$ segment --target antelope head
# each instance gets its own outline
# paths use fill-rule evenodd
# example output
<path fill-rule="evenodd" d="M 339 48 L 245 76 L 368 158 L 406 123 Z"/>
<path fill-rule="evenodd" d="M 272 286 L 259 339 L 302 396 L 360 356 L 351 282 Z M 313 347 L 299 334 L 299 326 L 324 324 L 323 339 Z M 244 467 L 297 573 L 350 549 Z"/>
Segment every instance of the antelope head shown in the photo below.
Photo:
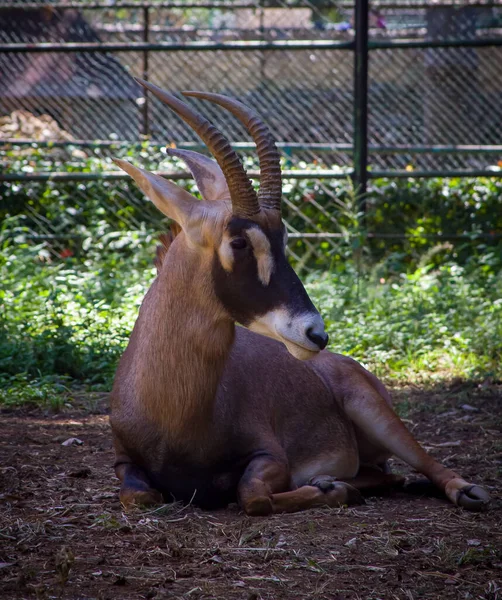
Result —
<path fill-rule="evenodd" d="M 321 316 L 312 303 L 300 280 L 288 262 L 285 253 L 287 234 L 281 219 L 281 179 L 280 156 L 270 131 L 254 112 L 240 102 L 221 95 L 198 92 L 184 92 L 184 96 L 192 96 L 215 103 L 228 110 L 243 123 L 255 141 L 260 165 L 261 183 L 258 195 L 254 190 L 239 158 L 225 137 L 207 120 L 182 101 L 151 84 L 137 80 L 166 104 L 197 132 L 216 160 L 192 151 L 167 149 L 168 153 L 184 160 L 194 177 L 203 200 L 199 200 L 170 181 L 120 160 L 114 161 L 132 177 L 160 211 L 179 224 L 183 233 L 176 238 L 177 252 L 202 254 L 211 275 L 212 290 L 229 318 L 251 330 L 283 342 L 292 355 L 302 360 L 312 357 L 326 346 L 328 339 Z"/>

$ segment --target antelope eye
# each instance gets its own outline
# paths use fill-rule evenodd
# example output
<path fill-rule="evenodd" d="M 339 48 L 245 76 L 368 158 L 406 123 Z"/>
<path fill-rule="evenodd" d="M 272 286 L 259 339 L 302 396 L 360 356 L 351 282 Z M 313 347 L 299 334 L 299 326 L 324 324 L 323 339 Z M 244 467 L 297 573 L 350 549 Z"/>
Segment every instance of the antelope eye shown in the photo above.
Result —
<path fill-rule="evenodd" d="M 233 249 L 236 249 L 241 250 L 247 247 L 247 241 L 246 239 L 242 237 L 238 237 L 231 240 L 230 245 Z"/>

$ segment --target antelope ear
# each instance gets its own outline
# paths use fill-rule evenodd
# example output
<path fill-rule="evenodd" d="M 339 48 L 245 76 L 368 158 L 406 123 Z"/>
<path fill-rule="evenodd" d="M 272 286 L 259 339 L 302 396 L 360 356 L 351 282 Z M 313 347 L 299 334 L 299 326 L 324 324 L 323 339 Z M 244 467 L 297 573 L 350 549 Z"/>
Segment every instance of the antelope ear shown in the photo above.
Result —
<path fill-rule="evenodd" d="M 180 224 L 183 229 L 186 229 L 188 220 L 192 220 L 194 216 L 198 211 L 199 201 L 185 190 L 172 182 L 167 180 L 160 176 L 134 166 L 126 161 L 118 159 L 113 159 L 116 164 L 133 178 L 143 192 L 155 205 L 163 214 Z"/>
<path fill-rule="evenodd" d="M 230 194 L 227 182 L 221 169 L 216 161 L 202 154 L 188 150 L 182 150 L 167 148 L 166 151 L 170 155 L 182 158 L 190 170 L 196 182 L 198 189 L 205 200 L 210 201 L 230 201 Z"/>

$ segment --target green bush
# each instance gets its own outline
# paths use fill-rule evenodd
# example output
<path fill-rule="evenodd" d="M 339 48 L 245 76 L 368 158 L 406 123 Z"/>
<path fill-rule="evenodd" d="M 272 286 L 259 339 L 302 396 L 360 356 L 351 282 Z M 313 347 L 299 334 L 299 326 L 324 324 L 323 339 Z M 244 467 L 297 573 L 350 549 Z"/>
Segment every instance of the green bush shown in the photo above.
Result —
<path fill-rule="evenodd" d="M 461 376 L 476 378 L 502 376 L 502 240 L 483 238 L 480 233 L 502 233 L 502 182 L 496 179 L 375 180 L 372 184 L 364 216 L 348 181 L 286 180 L 284 187 L 288 200 L 284 217 L 295 231 L 337 231 L 341 237 L 334 243 L 321 240 L 313 242 L 322 252 L 303 261 L 312 270 L 306 279 L 309 291 L 325 318 L 331 340 L 330 349 L 351 355 L 387 379 L 399 379 Z M 158 212 L 144 200 L 134 184 L 125 181 L 5 183 L 1 183 L 0 237 L 0 404 L 34 403 L 56 408 L 71 398 L 75 384 L 109 390 L 118 358 L 125 346 L 143 296 L 154 275 L 153 261 L 156 232 L 166 227 Z M 47 169 L 86 172 L 112 169 L 110 161 L 97 157 L 69 156 L 58 151 L 13 149 L 7 157 L 12 173 Z M 173 169 L 172 161 L 146 145 L 141 151 L 128 153 L 150 168 Z M 375 239 L 369 233 L 407 233 L 406 239 Z M 446 233 L 453 235 L 468 234 L 470 239 L 434 240 L 429 236 Z M 302 258 L 307 243 L 292 239 L 290 246 Z M 303 217 L 291 210 L 291 205 L 302 206 Z M 182 183 L 194 191 L 193 181 Z M 116 154 L 127 157 L 127 152 L 117 149 Z"/>
<path fill-rule="evenodd" d="M 469 272 L 455 263 L 447 263 L 436 269 L 429 265 L 394 280 L 364 278 L 357 283 L 357 275 L 311 277 L 307 287 L 312 297 L 321 310 L 330 334 L 330 349 L 353 356 L 379 375 L 393 379 L 422 379 L 460 377 L 477 379 L 487 377 L 500 378 L 502 374 L 502 273 L 485 275 L 481 269 Z"/>
<path fill-rule="evenodd" d="M 378 179 L 371 182 L 366 201 L 366 214 L 360 213 L 361 199 L 355 197 L 348 181 L 342 179 L 322 183 L 309 180 L 290 180 L 285 186 L 289 201 L 302 208 L 303 217 L 286 208 L 285 218 L 297 231 L 306 231 L 304 216 L 316 223 L 320 230 L 340 232 L 343 236 L 336 249 L 323 242 L 327 255 L 312 266 L 323 267 L 327 257 L 331 268 L 338 268 L 340 260 L 353 260 L 357 249 L 364 244 L 364 263 L 370 267 L 378 266 L 382 275 L 410 272 L 418 267 L 431 263 L 440 265 L 445 259 L 468 265 L 471 260 L 477 266 L 484 256 L 485 264 L 484 269 L 499 268 L 502 262 L 502 178 L 490 178 Z M 315 203 L 325 209 L 324 215 L 309 198 L 315 198 Z M 406 234 L 406 239 L 395 238 L 394 234 Z M 382 239 L 370 234 L 389 236 Z M 437 240 L 436 235 L 448 237 Z M 298 242 L 297 248 L 301 248 L 303 242 Z"/>
<path fill-rule="evenodd" d="M 292 231 L 313 233 L 321 231 L 340 234 L 336 241 L 316 240 L 323 253 L 307 254 L 308 243 L 302 240 L 290 240 L 291 249 L 310 269 L 343 269 L 345 261 L 360 260 L 360 269 L 377 268 L 382 276 L 410 272 L 426 264 L 439 265 L 449 260 L 465 266 L 472 260 L 477 266 L 484 256 L 484 269 L 499 268 L 502 252 L 502 228 L 502 178 L 379 179 L 372 181 L 366 200 L 366 213 L 361 213 L 361 199 L 356 196 L 348 179 L 326 180 L 305 179 L 284 181 L 284 191 L 288 201 L 284 207 L 284 217 Z M 84 241 L 114 232 L 118 235 L 132 229 L 161 230 L 164 226 L 158 212 L 151 204 L 146 202 L 135 184 L 129 180 L 92 181 L 4 182 L 0 184 L 0 220 L 9 216 L 22 215 L 26 236 L 56 234 L 75 255 L 85 250 Z M 181 162 L 162 153 L 159 147 L 145 143 L 139 147 L 107 149 L 108 156 L 101 156 L 100 148 L 86 154 L 79 148 L 13 148 L 4 154 L 6 171 L 16 173 L 53 171 L 91 173 L 115 170 L 110 155 L 128 159 L 147 168 L 171 171 L 183 168 Z M 188 180 L 179 183 L 194 193 L 194 181 Z M 257 168 L 255 159 L 245 158 L 247 168 Z M 316 165 L 299 162 L 297 168 L 314 169 Z M 406 239 L 396 238 L 396 234 L 404 234 Z M 448 236 L 437 241 L 436 235 Z M 382 239 L 371 235 L 388 236 Z"/>

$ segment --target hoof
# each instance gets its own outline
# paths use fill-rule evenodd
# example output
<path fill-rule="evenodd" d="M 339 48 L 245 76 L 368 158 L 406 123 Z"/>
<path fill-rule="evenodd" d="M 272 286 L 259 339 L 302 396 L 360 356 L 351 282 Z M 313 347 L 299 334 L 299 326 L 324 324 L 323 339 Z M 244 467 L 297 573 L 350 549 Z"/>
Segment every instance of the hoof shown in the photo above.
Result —
<path fill-rule="evenodd" d="M 161 493 L 156 490 L 149 488 L 144 490 L 127 488 L 120 491 L 120 501 L 126 509 L 136 506 L 150 506 L 163 503 L 163 497 Z"/>
<path fill-rule="evenodd" d="M 365 500 L 359 490 L 349 484 L 343 484 L 346 486 L 347 496 L 347 500 L 346 504 L 349 506 L 362 505 L 366 504 Z"/>
<path fill-rule="evenodd" d="M 479 512 L 487 510 L 491 500 L 489 494 L 484 489 L 479 486 L 473 485 L 469 485 L 460 489 L 457 494 L 456 503 L 459 506 L 467 510 L 475 512 Z"/>
<path fill-rule="evenodd" d="M 270 498 L 266 496 L 260 496 L 251 499 L 247 501 L 245 505 L 243 506 L 244 510 L 248 516 L 267 516 L 273 513 L 273 507 L 272 502 Z"/>
<path fill-rule="evenodd" d="M 343 482 L 334 482 L 331 490 L 325 492 L 329 507 L 330 506 L 347 506 L 364 505 L 365 501 L 359 490 L 347 483 Z"/>
<path fill-rule="evenodd" d="M 340 481 L 334 477 L 328 476 L 313 476 L 306 484 L 310 486 L 316 487 L 325 493 L 334 490 L 337 484 L 340 485 Z"/>
<path fill-rule="evenodd" d="M 337 506 L 346 505 L 350 506 L 357 505 L 362 505 L 366 502 L 361 494 L 356 488 L 345 482 L 339 481 L 335 477 L 327 476 L 315 476 L 308 481 L 307 485 L 316 487 L 320 490 L 327 496 L 328 504 L 331 506 Z"/>

